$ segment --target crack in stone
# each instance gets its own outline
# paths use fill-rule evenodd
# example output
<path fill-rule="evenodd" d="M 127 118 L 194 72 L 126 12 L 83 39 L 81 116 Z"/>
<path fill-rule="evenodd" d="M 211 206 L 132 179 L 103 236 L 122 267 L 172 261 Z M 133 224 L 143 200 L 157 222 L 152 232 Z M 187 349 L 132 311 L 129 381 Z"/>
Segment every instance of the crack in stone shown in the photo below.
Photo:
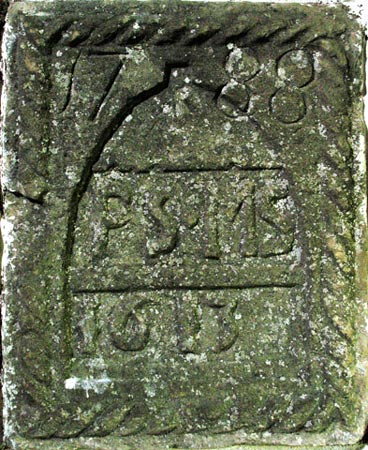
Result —
<path fill-rule="evenodd" d="M 70 324 L 71 302 L 70 293 L 69 270 L 71 264 L 74 242 L 74 236 L 80 201 L 87 189 L 93 173 L 93 167 L 99 160 L 107 144 L 112 138 L 123 122 L 133 111 L 137 106 L 162 92 L 169 86 L 171 73 L 175 68 L 182 67 L 182 64 L 168 65 L 164 68 L 163 80 L 151 88 L 135 96 L 128 99 L 125 103 L 110 121 L 110 122 L 101 133 L 98 141 L 92 150 L 86 162 L 79 181 L 72 192 L 69 209 L 69 213 L 63 259 L 62 271 L 64 278 L 62 296 L 64 300 L 64 315 L 63 319 L 65 334 L 65 355 L 71 354 L 71 333 Z"/>

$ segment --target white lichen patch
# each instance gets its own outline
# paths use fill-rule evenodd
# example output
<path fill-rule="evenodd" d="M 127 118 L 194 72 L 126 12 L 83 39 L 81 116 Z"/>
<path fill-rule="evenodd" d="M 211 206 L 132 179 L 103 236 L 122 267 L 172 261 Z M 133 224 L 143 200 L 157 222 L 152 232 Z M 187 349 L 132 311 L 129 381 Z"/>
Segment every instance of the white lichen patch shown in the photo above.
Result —
<path fill-rule="evenodd" d="M 106 376 L 101 378 L 95 379 L 97 378 L 84 378 L 72 377 L 65 380 L 65 390 L 73 390 L 80 389 L 85 391 L 87 399 L 89 396 L 89 392 L 92 391 L 98 394 L 103 394 L 111 384 L 112 380 Z"/>

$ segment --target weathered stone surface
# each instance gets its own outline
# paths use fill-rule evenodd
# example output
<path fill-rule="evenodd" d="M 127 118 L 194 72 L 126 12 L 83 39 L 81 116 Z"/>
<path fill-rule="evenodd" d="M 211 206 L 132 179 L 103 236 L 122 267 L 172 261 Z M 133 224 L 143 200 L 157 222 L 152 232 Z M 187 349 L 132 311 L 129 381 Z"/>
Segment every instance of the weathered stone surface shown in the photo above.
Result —
<path fill-rule="evenodd" d="M 0 44 L 1 46 L 4 24 L 5 20 L 5 16 L 8 4 L 6 0 L 0 4 Z M 2 421 L 3 402 L 2 393 L 0 396 L 0 441 L 2 443 L 3 431 L 3 419 Z M 1 234 L 0 237 L 0 259 L 1 261 L 1 256 L 3 252 L 3 244 Z M 2 75 L 2 71 L 0 71 L 0 92 L 2 89 L 2 82 L 3 84 Z M 2 198 L 2 194 L 0 192 L 0 197 L 1 205 L 3 204 Z M 1 206 L 0 214 L 2 217 L 3 210 Z M 2 361 L 1 351 L 0 349 L 0 356 Z M 1 53 L 0 55 L 0 65 L 1 63 Z M 2 290 L 2 286 L 0 286 L 0 290 Z M 0 107 L 1 105 L 1 98 L 0 100 Z M 0 449 L 2 444 L 0 443 Z M 1 381 L 0 386 L 1 388 Z M 0 126 L 1 128 L 1 123 Z M 1 343 L 1 338 L 0 341 Z"/>
<path fill-rule="evenodd" d="M 3 182 L 5 201 L 5 345 L 6 436 L 12 448 L 33 449 L 219 448 L 250 445 L 330 446 L 334 448 L 359 448 L 367 416 L 366 267 L 365 153 L 362 108 L 363 80 L 363 30 L 343 7 L 226 3 L 219 4 L 122 2 L 18 2 L 11 6 L 6 34 L 6 92 Z"/>

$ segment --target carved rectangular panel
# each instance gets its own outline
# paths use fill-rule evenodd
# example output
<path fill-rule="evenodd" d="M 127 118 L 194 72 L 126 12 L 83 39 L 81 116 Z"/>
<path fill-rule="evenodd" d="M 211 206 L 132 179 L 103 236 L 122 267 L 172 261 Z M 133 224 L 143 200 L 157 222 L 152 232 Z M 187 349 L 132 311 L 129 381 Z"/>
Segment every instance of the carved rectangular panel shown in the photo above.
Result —
<path fill-rule="evenodd" d="M 80 204 L 76 228 L 72 269 L 72 285 L 79 290 L 98 290 L 179 287 L 224 287 L 280 285 L 289 286 L 302 281 L 298 244 L 295 237 L 297 218 L 293 209 L 288 187 L 288 181 L 281 169 L 232 170 L 213 170 L 131 174 L 113 171 L 94 175 Z M 267 269 L 271 263 L 273 268 L 272 272 Z"/>
<path fill-rule="evenodd" d="M 367 386 L 366 186 L 363 105 L 364 30 L 346 7 L 246 3 L 79 1 L 16 1 L 9 10 L 5 36 L 5 66 L 3 159 L 4 231 L 4 334 L 5 434 L 10 448 L 47 449 L 223 448 L 273 445 L 299 448 L 360 448 L 367 415 Z"/>

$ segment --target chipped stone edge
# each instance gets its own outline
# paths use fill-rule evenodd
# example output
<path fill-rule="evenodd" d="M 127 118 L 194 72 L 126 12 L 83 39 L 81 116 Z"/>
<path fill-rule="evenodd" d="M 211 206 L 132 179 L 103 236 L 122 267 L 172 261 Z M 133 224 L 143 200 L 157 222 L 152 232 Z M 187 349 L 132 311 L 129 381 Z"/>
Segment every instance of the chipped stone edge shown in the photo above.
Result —
<path fill-rule="evenodd" d="M 15 440 L 15 450 L 132 450 L 133 447 L 121 444 L 118 440 L 111 440 L 108 442 L 100 440 L 100 444 L 94 440 L 85 438 L 87 439 L 71 439 L 69 443 L 66 443 L 61 440 L 56 440 L 56 442 L 36 440 L 34 443 L 27 440 L 19 439 Z M 368 447 L 363 444 L 355 444 L 346 446 L 342 445 L 322 446 L 297 446 L 265 445 L 250 445 L 244 445 L 228 447 L 222 447 L 217 449 L 213 448 L 209 450 L 367 450 Z M 149 446 L 139 447 L 145 450 L 163 450 L 163 448 L 149 445 Z M 199 448 L 195 449 L 179 448 L 176 450 L 200 450 Z"/>
<path fill-rule="evenodd" d="M 2 360 L 2 348 L 0 351 L 1 364 L 0 369 L 1 378 L 0 381 L 0 394 L 1 398 L 0 402 L 1 406 L 0 417 L 1 422 L 0 427 L 0 442 L 2 442 L 4 433 L 3 428 L 3 397 L 1 392 L 3 384 L 2 373 L 3 375 Z M 5 20 L 8 7 L 8 0 L 3 0 L 3 6 L 0 5 L 0 17 L 2 24 L 0 27 L 0 48 L 3 40 L 3 36 L 5 29 Z M 0 74 L 1 78 L 0 85 L 0 90 L 4 85 L 2 66 L 2 58 L 0 52 Z M 0 258 L 0 263 L 1 265 L 3 251 L 4 249 L 1 229 L 0 232 L 0 249 L 1 253 Z M 4 302 L 3 301 L 3 285 L 0 279 L 0 310 L 1 312 L 1 306 Z M 0 112 L 0 136 L 2 131 L 2 112 Z M 0 143 L 0 165 L 2 158 L 2 151 L 1 140 Z M 3 209 L 1 204 L 0 211 L 0 221 L 3 214 Z M 3 196 L 0 192 L 0 201 L 3 202 Z M 0 278 L 2 275 L 2 270 L 0 267 Z M 2 315 L 0 311 L 0 324 L 1 326 L 1 319 Z M 1 97 L 0 102 L 0 107 L 3 100 Z M 2 338 L 0 341 L 0 345 L 2 345 Z"/>
<path fill-rule="evenodd" d="M 3 358 L 2 362 L 3 368 L 2 388 L 3 404 L 3 434 L 2 438 L 5 440 L 6 436 L 13 434 L 13 426 L 10 422 L 9 417 L 9 412 L 11 408 L 12 399 L 14 398 L 16 387 L 11 385 L 10 376 L 14 371 L 9 362 L 5 363 L 6 357 L 11 349 L 7 344 L 7 337 L 11 331 L 8 327 L 7 319 L 9 319 L 7 312 L 7 306 L 4 300 L 7 295 L 7 267 L 12 265 L 11 249 L 14 238 L 12 220 L 4 215 L 1 219 L 1 233 L 3 241 L 3 251 L 1 265 L 1 272 L 3 289 L 1 295 L 2 302 L 1 307 L 1 311 L 2 353 Z M 5 157 L 6 159 L 5 142 L 5 112 L 7 108 L 7 96 L 6 94 L 9 89 L 9 81 L 7 72 L 5 69 L 5 57 L 8 53 L 10 48 L 14 45 L 16 37 L 15 33 L 11 33 L 11 27 L 6 19 L 3 32 L 1 67 L 3 78 L 3 84 L 1 96 L 1 116 L 2 120 L 1 135 L 1 162 L 3 167 Z M 3 168 L 1 166 L 2 184 L 2 190 L 6 183 Z"/>
<path fill-rule="evenodd" d="M 363 74 L 362 87 L 363 97 L 352 103 L 352 122 L 351 145 L 354 156 L 354 176 L 355 194 L 358 201 L 355 235 L 355 247 L 356 283 L 357 289 L 356 300 L 359 306 L 359 313 L 357 325 L 358 340 L 357 347 L 356 376 L 360 387 L 362 406 L 362 415 L 360 419 L 360 425 L 366 437 L 368 422 L 368 307 L 367 262 L 368 254 L 367 229 L 368 225 L 367 184 L 367 151 L 368 137 L 367 133 L 368 117 L 368 49 L 367 45 L 368 17 L 368 3 L 360 11 L 355 8 L 349 8 L 352 14 L 358 14 L 359 22 L 363 27 L 364 34 L 362 36 L 361 48 L 363 60 L 362 65 Z M 368 445 L 362 444 L 364 450 L 368 450 Z M 350 2 L 344 2 L 348 7 Z M 357 2 L 351 2 L 357 6 Z"/>
<path fill-rule="evenodd" d="M 363 0 L 233 0 L 177 0 L 178 2 L 223 3 L 244 2 L 255 3 L 294 4 L 338 6 L 344 5 L 364 29 L 365 40 L 362 44 L 362 51 L 365 57 L 365 69 L 364 78 L 365 94 L 362 102 L 355 102 L 353 106 L 353 118 L 352 146 L 356 160 L 354 166 L 360 168 L 359 175 L 366 175 L 367 150 L 368 102 L 368 48 L 367 44 L 368 32 L 368 2 Z M 129 450 L 131 446 L 122 444 L 117 438 L 106 438 L 99 443 L 99 439 L 88 438 L 61 440 L 31 440 L 15 437 L 15 425 L 10 421 L 9 414 L 17 387 L 12 385 L 10 381 L 14 369 L 8 362 L 3 369 L 2 387 L 4 400 L 3 407 L 3 414 L 4 436 L 9 442 L 12 448 L 22 450 L 57 450 L 61 449 L 70 450 L 96 449 L 111 450 Z M 365 394 L 363 400 L 364 415 L 360 419 L 360 429 L 366 429 L 368 424 L 368 318 L 367 281 L 360 278 L 356 281 L 363 284 L 361 291 L 363 295 L 360 299 L 367 313 L 358 325 L 360 331 L 359 336 L 358 349 L 359 359 L 357 363 L 362 390 Z M 303 450 L 368 450 L 368 444 L 358 443 L 347 445 L 319 445 L 315 443 L 310 445 L 272 444 L 255 445 L 249 444 L 223 448 L 223 450 Z M 357 194 L 361 195 L 363 188 L 366 194 L 361 201 L 358 209 L 360 213 L 358 220 L 356 239 L 357 243 L 357 254 L 367 253 L 367 179 L 356 178 Z M 14 238 L 14 232 L 11 218 L 1 218 L 1 233 L 3 240 L 3 251 L 1 267 L 1 273 L 3 284 L 2 298 L 6 296 L 6 267 L 12 266 L 12 258 L 11 251 Z M 4 38 L 2 42 L 2 53 L 1 68 L 3 75 L 3 87 L 1 95 L 1 117 L 5 117 L 9 84 L 8 74 L 5 70 L 5 60 L 15 42 L 16 36 L 12 32 L 10 23 L 6 21 L 4 27 Z M 11 330 L 8 328 L 6 303 L 2 302 L 1 309 L 2 320 L 1 329 L 3 341 L 3 361 L 11 349 L 6 344 Z M 28 3 L 32 11 L 32 3 L 44 3 L 67 2 L 72 0 L 10 0 L 10 4 L 21 3 Z M 0 141 L 1 157 L 6 159 L 5 138 L 4 127 L 0 127 L 1 134 Z M 363 268 L 363 264 L 367 264 L 367 259 L 357 256 L 357 273 L 364 273 L 366 278 L 367 269 Z M 2 171 L 2 186 L 6 185 L 9 181 L 6 174 Z M 111 3 L 124 2 L 124 0 L 103 0 L 106 4 Z M 157 446 L 145 446 L 145 450 L 156 450 Z M 342 441 L 353 437 L 353 432 L 348 436 L 341 436 Z M 149 2 L 153 0 L 135 0 L 141 2 Z M 3 167 L 8 165 L 3 160 Z M 86 2 L 94 0 L 83 0 Z"/>

